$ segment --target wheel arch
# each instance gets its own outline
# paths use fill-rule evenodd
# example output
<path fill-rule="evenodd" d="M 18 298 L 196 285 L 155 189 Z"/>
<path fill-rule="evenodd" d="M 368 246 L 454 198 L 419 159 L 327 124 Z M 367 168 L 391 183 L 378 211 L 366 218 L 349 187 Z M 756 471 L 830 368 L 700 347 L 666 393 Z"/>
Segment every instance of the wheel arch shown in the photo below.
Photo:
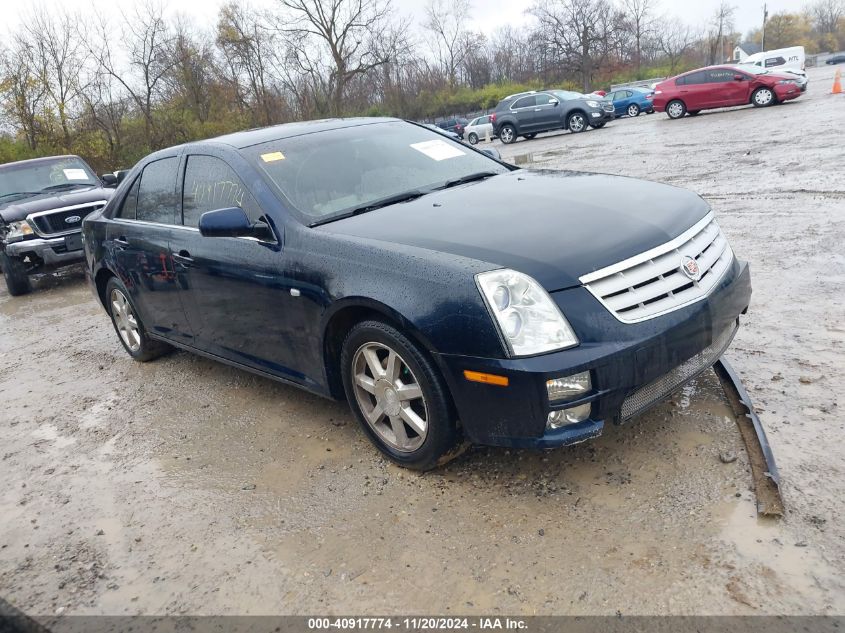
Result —
<path fill-rule="evenodd" d="M 118 276 L 109 269 L 105 267 L 99 269 L 94 277 L 94 282 L 98 297 L 102 306 L 106 308 L 107 304 L 105 295 L 106 287 L 110 278 Z"/>
<path fill-rule="evenodd" d="M 436 356 L 429 351 L 434 348 L 425 335 L 407 318 L 395 309 L 379 301 L 365 297 L 349 297 L 335 303 L 324 317 L 322 349 L 324 369 L 328 391 L 333 398 L 340 399 L 345 398 L 340 365 L 340 360 L 343 343 L 348 333 L 356 324 L 370 319 L 383 321 L 397 328 L 419 347 L 420 351 L 427 356 L 442 374 L 442 368 Z"/>

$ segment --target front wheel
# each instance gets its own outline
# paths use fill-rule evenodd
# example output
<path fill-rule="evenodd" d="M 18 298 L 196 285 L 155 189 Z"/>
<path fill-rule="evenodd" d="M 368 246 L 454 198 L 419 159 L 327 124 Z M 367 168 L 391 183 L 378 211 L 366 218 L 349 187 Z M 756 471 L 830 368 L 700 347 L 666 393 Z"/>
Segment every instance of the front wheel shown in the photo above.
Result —
<path fill-rule="evenodd" d="M 579 133 L 585 131 L 587 127 L 587 121 L 586 117 L 583 113 L 577 112 L 569 116 L 566 126 L 569 131 L 573 133 Z"/>
<path fill-rule="evenodd" d="M 134 360 L 141 362 L 146 362 L 154 359 L 165 353 L 170 348 L 166 344 L 150 339 L 141 321 L 125 287 L 115 276 L 108 281 L 105 294 L 107 301 L 106 306 L 116 332 L 123 347 Z"/>
<path fill-rule="evenodd" d="M 468 140 L 471 145 L 473 145 L 477 144 L 478 140 L 478 135 L 475 133 L 470 133 L 468 136 Z"/>
<path fill-rule="evenodd" d="M 668 103 L 666 107 L 666 112 L 670 119 L 679 119 L 683 117 L 686 112 L 686 106 L 682 101 L 678 100 L 673 100 Z"/>
<path fill-rule="evenodd" d="M 19 296 L 27 294 L 31 291 L 31 285 L 25 263 L 19 258 L 9 256 L 0 249 L 0 262 L 8 291 L 11 296 Z"/>
<path fill-rule="evenodd" d="M 516 140 L 516 131 L 514 127 L 510 124 L 504 124 L 500 130 L 499 135 L 500 140 L 505 144 L 509 144 Z"/>
<path fill-rule="evenodd" d="M 448 393 L 436 369 L 413 342 L 392 326 L 380 321 L 365 321 L 352 328 L 343 344 L 341 363 L 345 391 L 353 412 L 369 438 L 383 454 L 399 465 L 418 470 L 429 470 L 441 463 L 445 455 L 457 445 L 458 433 Z"/>
<path fill-rule="evenodd" d="M 770 88 L 764 87 L 760 87 L 752 93 L 751 102 L 756 107 L 764 107 L 772 105 L 775 101 L 775 97 L 774 93 Z"/>
<path fill-rule="evenodd" d="M 640 113 L 640 109 L 638 105 L 636 104 L 630 104 L 627 109 L 627 115 L 630 117 L 635 117 L 639 115 Z"/>

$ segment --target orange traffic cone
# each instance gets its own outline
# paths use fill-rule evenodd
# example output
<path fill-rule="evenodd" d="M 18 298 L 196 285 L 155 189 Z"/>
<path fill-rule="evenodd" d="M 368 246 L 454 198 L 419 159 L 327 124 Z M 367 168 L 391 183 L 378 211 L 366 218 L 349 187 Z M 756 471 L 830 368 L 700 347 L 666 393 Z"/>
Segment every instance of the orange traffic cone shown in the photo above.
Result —
<path fill-rule="evenodd" d="M 835 76 L 833 85 L 832 90 L 832 94 L 839 94 L 843 92 L 841 81 L 841 69 L 837 69 Z"/>

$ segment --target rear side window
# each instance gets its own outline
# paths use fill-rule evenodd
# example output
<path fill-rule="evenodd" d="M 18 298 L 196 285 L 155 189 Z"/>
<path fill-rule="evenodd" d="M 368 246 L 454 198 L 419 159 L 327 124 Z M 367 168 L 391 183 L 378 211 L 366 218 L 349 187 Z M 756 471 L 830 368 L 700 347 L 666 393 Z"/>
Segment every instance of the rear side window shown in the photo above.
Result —
<path fill-rule="evenodd" d="M 224 161 L 216 157 L 201 155 L 192 155 L 188 157 L 185 173 L 183 195 L 183 224 L 189 227 L 198 227 L 200 216 L 205 212 L 224 208 L 237 207 L 243 209 L 252 223 L 258 221 L 262 216 L 260 209 L 252 196 L 231 167 Z"/>
<path fill-rule="evenodd" d="M 140 176 L 134 182 L 125 198 L 123 200 L 120 207 L 115 215 L 116 218 L 135 220 L 136 216 L 137 199 L 140 181 Z"/>
<path fill-rule="evenodd" d="M 481 125 L 489 123 L 489 116 L 484 116 L 477 119 L 476 124 L 477 125 Z"/>
<path fill-rule="evenodd" d="M 140 185 L 138 190 L 136 218 L 140 221 L 152 222 L 166 224 L 174 224 L 176 202 L 175 187 L 178 164 L 178 158 L 172 157 L 152 162 L 145 167 L 140 178 Z"/>
<path fill-rule="evenodd" d="M 708 81 L 707 74 L 703 71 L 699 71 L 687 75 L 680 79 L 684 79 L 681 85 L 693 85 L 707 83 Z"/>

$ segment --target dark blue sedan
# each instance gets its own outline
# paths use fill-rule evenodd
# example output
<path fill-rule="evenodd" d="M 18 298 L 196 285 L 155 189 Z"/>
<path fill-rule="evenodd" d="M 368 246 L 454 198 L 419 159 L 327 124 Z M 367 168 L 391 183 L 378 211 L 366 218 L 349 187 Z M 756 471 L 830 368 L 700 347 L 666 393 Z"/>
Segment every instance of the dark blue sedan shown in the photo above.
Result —
<path fill-rule="evenodd" d="M 83 226 L 88 278 L 127 353 L 137 361 L 149 361 L 175 346 L 332 398 L 347 399 L 364 432 L 385 455 L 401 465 L 424 470 L 443 462 L 462 442 L 547 449 L 599 436 L 605 423 L 629 420 L 714 363 L 731 342 L 751 295 L 748 265 L 736 259 L 707 204 L 699 196 L 677 188 L 623 177 L 573 172 L 522 171 L 417 124 L 391 119 L 349 119 L 290 124 L 239 133 L 159 151 L 138 162 L 105 208 L 88 216 Z"/>
<path fill-rule="evenodd" d="M 636 117 L 642 112 L 650 113 L 654 113 L 654 107 L 652 101 L 654 91 L 646 88 L 632 87 L 617 90 L 606 95 L 605 99 L 609 100 L 613 103 L 615 115 L 619 117 L 623 116 Z"/>

